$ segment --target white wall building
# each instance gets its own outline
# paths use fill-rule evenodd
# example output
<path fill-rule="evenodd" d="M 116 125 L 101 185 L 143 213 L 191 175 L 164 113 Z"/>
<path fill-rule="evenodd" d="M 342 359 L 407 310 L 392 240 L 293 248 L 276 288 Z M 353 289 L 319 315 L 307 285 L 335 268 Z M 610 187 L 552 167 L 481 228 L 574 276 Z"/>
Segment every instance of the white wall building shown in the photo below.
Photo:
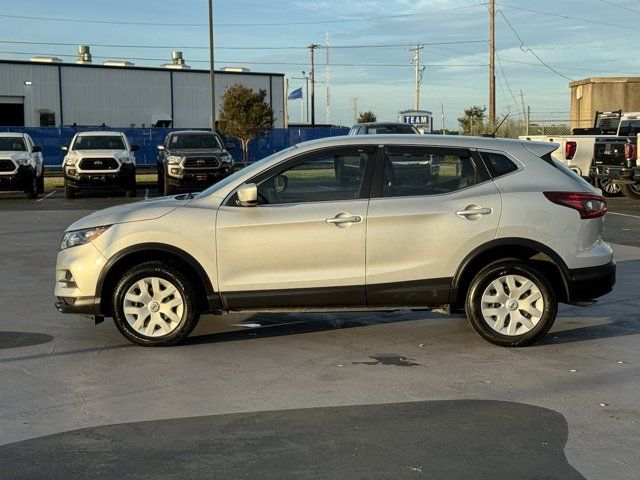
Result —
<path fill-rule="evenodd" d="M 156 68 L 134 66 L 127 62 L 111 62 L 107 65 L 88 63 L 63 63 L 57 58 L 42 58 L 32 61 L 0 60 L 0 126 L 76 126 L 151 127 L 159 120 L 171 121 L 169 126 L 179 128 L 210 128 L 210 96 L 209 71 L 191 69 L 179 63 Z M 216 71 L 216 115 L 218 119 L 221 98 L 227 88 L 235 84 L 241 84 L 256 91 L 262 89 L 267 91 L 266 101 L 274 108 L 274 128 L 284 128 L 284 74 L 251 72 L 236 69 L 232 71 Z"/>

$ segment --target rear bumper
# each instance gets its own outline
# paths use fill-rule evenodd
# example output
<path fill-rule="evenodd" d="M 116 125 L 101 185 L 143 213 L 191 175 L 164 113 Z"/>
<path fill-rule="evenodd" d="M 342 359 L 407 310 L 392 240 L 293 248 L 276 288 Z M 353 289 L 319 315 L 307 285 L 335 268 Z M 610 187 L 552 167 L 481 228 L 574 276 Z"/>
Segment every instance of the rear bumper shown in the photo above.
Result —
<path fill-rule="evenodd" d="M 23 191 L 28 189 L 31 187 L 33 180 L 34 172 L 32 168 L 28 166 L 19 166 L 16 172 L 12 174 L 4 174 L 0 175 L 0 190 L 16 190 Z"/>
<path fill-rule="evenodd" d="M 601 179 L 622 180 L 622 181 L 633 180 L 634 178 L 634 170 L 638 170 L 632 168 L 617 166 L 598 166 L 596 167 L 591 167 L 590 172 L 590 176 Z"/>
<path fill-rule="evenodd" d="M 633 180 L 640 182 L 640 167 L 637 167 L 633 169 Z"/>
<path fill-rule="evenodd" d="M 55 306 L 58 311 L 62 313 L 80 314 L 87 315 L 94 315 L 98 313 L 99 300 L 94 297 L 79 297 L 75 298 L 71 297 L 57 297 L 57 301 L 55 302 Z"/>
<path fill-rule="evenodd" d="M 616 265 L 613 260 L 609 263 L 601 266 L 575 269 L 569 270 L 569 275 L 567 279 L 569 299 L 569 303 L 572 303 L 593 300 L 611 292 L 615 284 L 616 276 Z"/>

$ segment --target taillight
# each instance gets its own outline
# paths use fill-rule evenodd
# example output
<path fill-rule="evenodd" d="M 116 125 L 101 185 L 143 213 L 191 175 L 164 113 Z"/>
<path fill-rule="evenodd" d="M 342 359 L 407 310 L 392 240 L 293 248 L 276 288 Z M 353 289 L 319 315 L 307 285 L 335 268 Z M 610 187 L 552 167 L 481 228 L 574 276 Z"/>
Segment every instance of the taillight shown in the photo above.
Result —
<path fill-rule="evenodd" d="M 637 148 L 636 144 L 626 143 L 624 147 L 625 159 L 635 159 L 637 155 Z"/>
<path fill-rule="evenodd" d="M 606 201 L 604 197 L 592 194 L 571 192 L 544 192 L 545 197 L 553 203 L 577 210 L 580 214 L 580 219 L 587 219 L 602 217 L 607 211 Z"/>
<path fill-rule="evenodd" d="M 565 144 L 565 158 L 566 160 L 570 160 L 574 158 L 577 148 L 577 142 L 573 141 L 567 141 Z"/>

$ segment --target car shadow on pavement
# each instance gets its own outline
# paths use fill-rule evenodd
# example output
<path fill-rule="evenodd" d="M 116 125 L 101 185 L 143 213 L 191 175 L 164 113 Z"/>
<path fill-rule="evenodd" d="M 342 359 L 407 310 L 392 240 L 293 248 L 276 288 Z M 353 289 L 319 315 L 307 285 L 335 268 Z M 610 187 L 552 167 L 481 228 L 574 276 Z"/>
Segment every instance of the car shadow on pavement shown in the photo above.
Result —
<path fill-rule="evenodd" d="M 54 340 L 54 337 L 50 335 L 40 333 L 5 331 L 0 331 L 0 350 L 14 348 L 38 345 L 41 344 L 48 343 Z"/>
<path fill-rule="evenodd" d="M 424 312 L 396 311 L 391 313 L 367 312 L 295 313 L 257 313 L 235 325 L 243 329 L 230 331 L 206 333 L 188 337 L 183 344 L 187 345 L 202 344 L 245 340 L 302 334 L 326 331 L 394 323 L 424 319 L 427 314 L 435 319 L 436 315 Z M 215 322 L 215 317 L 209 321 Z"/>
<path fill-rule="evenodd" d="M 316 408 L 191 417 L 102 426 L 71 431 L 0 446 L 0 462 L 3 466 L 3 478 L 43 478 L 52 479 L 85 478 L 117 479 L 128 478 L 170 478 L 281 479 L 285 478 L 366 479 L 462 478 L 467 479 L 585 479 L 567 460 L 563 451 L 569 435 L 566 419 L 555 411 L 519 403 L 482 400 L 455 400 Z"/>
<path fill-rule="evenodd" d="M 543 345 L 569 343 L 620 337 L 640 334 L 640 318 L 636 317 L 629 320 L 612 320 L 605 323 L 594 325 L 585 325 L 581 322 L 571 322 L 571 324 L 581 325 L 574 328 L 568 328 L 561 330 L 550 332 L 535 345 Z"/>

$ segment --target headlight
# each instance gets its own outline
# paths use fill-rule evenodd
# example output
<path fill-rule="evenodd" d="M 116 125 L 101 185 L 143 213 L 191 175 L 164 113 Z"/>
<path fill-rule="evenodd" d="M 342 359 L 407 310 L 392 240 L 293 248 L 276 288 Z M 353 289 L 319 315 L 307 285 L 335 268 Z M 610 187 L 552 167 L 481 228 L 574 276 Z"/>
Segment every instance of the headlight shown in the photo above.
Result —
<path fill-rule="evenodd" d="M 85 244 L 94 240 L 110 227 L 110 225 L 102 226 L 85 229 L 70 231 L 65 232 L 61 243 L 61 250 Z"/>
<path fill-rule="evenodd" d="M 29 165 L 29 160 L 30 159 L 22 157 L 24 158 L 19 158 L 15 159 L 16 163 L 20 166 L 25 166 Z"/>
<path fill-rule="evenodd" d="M 220 157 L 222 162 L 225 163 L 233 163 L 233 158 L 231 155 L 227 154 L 227 155 Z"/>
<path fill-rule="evenodd" d="M 126 156 L 118 157 L 118 159 L 123 163 L 132 163 L 132 159 L 129 156 L 125 155 Z"/>
<path fill-rule="evenodd" d="M 181 159 L 181 157 L 177 156 L 167 156 L 167 162 L 172 165 L 176 165 L 180 163 Z"/>
<path fill-rule="evenodd" d="M 76 158 L 78 157 L 71 157 L 67 156 L 64 160 L 64 164 L 67 166 L 71 166 L 75 165 L 78 159 Z"/>

